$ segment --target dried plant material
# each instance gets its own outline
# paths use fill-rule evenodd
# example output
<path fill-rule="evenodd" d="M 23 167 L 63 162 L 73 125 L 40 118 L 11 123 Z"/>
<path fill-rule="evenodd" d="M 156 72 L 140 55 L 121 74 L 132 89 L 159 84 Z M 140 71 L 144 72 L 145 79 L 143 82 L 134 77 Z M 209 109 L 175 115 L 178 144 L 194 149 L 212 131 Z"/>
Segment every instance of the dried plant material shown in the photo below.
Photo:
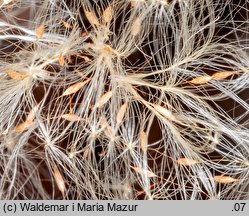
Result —
<path fill-rule="evenodd" d="M 93 13 L 89 11 L 85 11 L 85 14 L 88 20 L 92 26 L 99 26 L 99 22 L 97 18 Z"/>
<path fill-rule="evenodd" d="M 29 122 L 31 121 L 26 121 L 20 124 L 15 127 L 14 132 L 16 132 L 20 133 L 27 130 L 34 125 L 34 122 L 33 121 Z"/>
<path fill-rule="evenodd" d="M 124 103 L 120 108 L 117 114 L 116 121 L 118 125 L 122 122 L 125 115 L 125 114 L 127 107 L 127 103 Z"/>
<path fill-rule="evenodd" d="M 85 161 L 90 155 L 90 149 L 88 148 L 84 151 L 82 159 L 83 158 Z"/>
<path fill-rule="evenodd" d="M 43 35 L 45 30 L 45 26 L 46 25 L 42 24 L 37 28 L 36 32 L 36 36 L 38 39 L 42 38 Z"/>
<path fill-rule="evenodd" d="M 60 54 L 58 60 L 58 61 L 60 65 L 60 66 L 64 66 L 65 63 L 64 58 L 62 54 Z"/>
<path fill-rule="evenodd" d="M 103 19 L 105 23 L 109 23 L 111 19 L 112 11 L 112 10 L 111 6 L 110 6 L 106 8 L 103 13 Z"/>
<path fill-rule="evenodd" d="M 76 69 L 75 71 L 80 77 L 85 78 L 84 73 L 83 73 Z"/>
<path fill-rule="evenodd" d="M 145 132 L 143 130 L 140 134 L 140 146 L 142 150 L 144 153 L 147 152 L 147 136 Z"/>
<path fill-rule="evenodd" d="M 100 152 L 99 151 L 98 155 L 100 158 L 104 157 L 106 154 L 106 152 L 104 151 Z"/>
<path fill-rule="evenodd" d="M 205 84 L 211 80 L 213 78 L 211 76 L 205 75 L 207 76 L 203 76 L 197 77 L 189 81 L 188 82 L 188 83 L 195 84 Z"/>
<path fill-rule="evenodd" d="M 133 36 L 134 36 L 138 35 L 141 29 L 141 21 L 140 17 L 137 17 L 133 23 L 132 26 L 131 32 Z"/>
<path fill-rule="evenodd" d="M 131 0 L 130 5 L 131 3 L 131 8 L 137 7 L 136 6 L 140 3 L 145 3 L 145 0 Z"/>
<path fill-rule="evenodd" d="M 80 35 L 83 37 L 89 36 L 88 35 L 88 33 L 86 32 L 84 32 Z"/>
<path fill-rule="evenodd" d="M 13 1 L 14 0 L 2 0 L 4 1 L 0 1 L 0 6 L 6 5 Z"/>
<path fill-rule="evenodd" d="M 77 57 L 81 58 L 85 61 L 87 62 L 91 62 L 91 59 L 89 57 L 81 55 L 77 55 Z"/>
<path fill-rule="evenodd" d="M 131 8 L 134 8 L 137 4 L 136 0 L 133 0 L 129 3 L 131 4 Z"/>
<path fill-rule="evenodd" d="M 15 127 L 14 132 L 16 132 L 20 133 L 27 130 L 34 125 L 34 121 L 35 115 L 39 107 L 39 104 L 37 105 L 31 110 L 26 119 L 25 122 L 24 122 L 20 124 Z"/>
<path fill-rule="evenodd" d="M 112 135 L 112 130 L 105 117 L 101 117 L 100 124 L 101 127 L 104 128 L 104 132 L 107 137 L 111 137 Z"/>
<path fill-rule="evenodd" d="M 62 96 L 70 95 L 75 93 L 81 89 L 86 83 L 90 81 L 90 79 L 88 79 L 82 82 L 77 83 L 70 86 L 63 92 Z"/>
<path fill-rule="evenodd" d="M 35 117 L 35 115 L 38 110 L 40 104 L 39 104 L 35 106 L 30 112 L 27 117 L 26 121 L 33 121 Z"/>
<path fill-rule="evenodd" d="M 234 72 L 232 71 L 227 71 L 225 72 L 218 72 L 213 74 L 212 77 L 213 79 L 217 80 L 221 80 L 225 79 L 234 74 Z"/>
<path fill-rule="evenodd" d="M 72 58 L 70 57 L 72 56 L 67 56 L 66 59 L 68 64 L 72 64 L 73 62 Z"/>
<path fill-rule="evenodd" d="M 82 120 L 82 118 L 74 114 L 65 114 L 61 116 L 62 118 L 68 121 L 78 121 Z"/>
<path fill-rule="evenodd" d="M 110 46 L 106 45 L 104 45 L 103 50 L 103 54 L 107 56 L 108 55 L 111 53 L 112 49 Z"/>
<path fill-rule="evenodd" d="M 23 80 L 28 76 L 25 74 L 16 72 L 12 71 L 13 72 L 7 72 L 6 74 L 11 78 L 17 80 Z"/>
<path fill-rule="evenodd" d="M 156 111 L 158 112 L 163 116 L 172 121 L 176 121 L 177 122 L 176 118 L 175 117 L 170 110 L 167 109 L 159 105 L 153 105 Z"/>
<path fill-rule="evenodd" d="M 9 140 L 3 143 L 5 148 L 9 151 L 7 152 L 12 152 L 12 151 L 14 148 L 17 142 L 17 141 L 13 139 L 11 140 L 10 138 Z"/>
<path fill-rule="evenodd" d="M 219 183 L 226 184 L 227 184 L 239 181 L 238 179 L 232 177 L 226 176 L 214 176 L 214 181 Z"/>
<path fill-rule="evenodd" d="M 66 29 L 71 29 L 72 27 L 68 22 L 64 21 L 62 21 L 63 25 Z"/>
<path fill-rule="evenodd" d="M 54 164 L 52 164 L 53 172 L 56 184 L 57 184 L 58 188 L 59 189 L 63 196 L 64 198 L 65 190 L 65 183 L 63 178 L 56 165 Z"/>
<path fill-rule="evenodd" d="M 160 3 L 165 6 L 168 6 L 169 4 L 168 0 L 160 0 Z M 182 1 L 183 0 L 178 0 L 178 2 Z"/>
<path fill-rule="evenodd" d="M 108 92 L 101 96 L 102 97 L 98 100 L 94 106 L 94 109 L 99 108 L 101 107 L 109 101 L 112 96 L 112 91 L 110 91 Z"/>
<path fill-rule="evenodd" d="M 157 175 L 152 172 L 148 170 L 145 170 L 139 167 L 136 167 L 130 166 L 134 171 L 142 175 L 144 174 L 148 177 L 156 177 Z"/>
<path fill-rule="evenodd" d="M 197 161 L 192 159 L 186 158 L 178 158 L 180 159 L 176 160 L 177 163 L 182 165 L 185 166 L 191 166 L 196 164 L 200 162 Z"/>

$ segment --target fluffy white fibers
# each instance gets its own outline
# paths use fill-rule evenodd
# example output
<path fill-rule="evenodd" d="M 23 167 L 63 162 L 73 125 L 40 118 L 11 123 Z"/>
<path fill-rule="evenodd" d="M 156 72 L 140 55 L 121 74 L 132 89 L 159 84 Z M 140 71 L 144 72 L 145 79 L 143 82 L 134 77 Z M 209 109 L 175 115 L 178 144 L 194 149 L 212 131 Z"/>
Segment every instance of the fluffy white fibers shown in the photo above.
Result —
<path fill-rule="evenodd" d="M 206 199 L 249 199 L 249 106 L 248 101 L 249 67 L 249 1 L 217 0 L 93 0 L 1 0 L 0 5 L 0 199 L 187 199 L 195 200 Z"/>

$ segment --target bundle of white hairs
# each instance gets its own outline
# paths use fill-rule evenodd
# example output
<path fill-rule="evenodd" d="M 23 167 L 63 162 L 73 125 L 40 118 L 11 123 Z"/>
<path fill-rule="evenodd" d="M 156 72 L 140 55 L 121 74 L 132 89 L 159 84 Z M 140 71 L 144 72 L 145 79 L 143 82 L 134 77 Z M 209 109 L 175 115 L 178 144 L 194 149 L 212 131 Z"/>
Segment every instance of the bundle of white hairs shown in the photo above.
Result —
<path fill-rule="evenodd" d="M 216 0 L 86 0 L 0 0 L 0 15 L 0 199 L 168 199 L 198 200 L 203 199 L 249 199 L 249 104 L 246 97 L 249 80 L 249 1 Z"/>

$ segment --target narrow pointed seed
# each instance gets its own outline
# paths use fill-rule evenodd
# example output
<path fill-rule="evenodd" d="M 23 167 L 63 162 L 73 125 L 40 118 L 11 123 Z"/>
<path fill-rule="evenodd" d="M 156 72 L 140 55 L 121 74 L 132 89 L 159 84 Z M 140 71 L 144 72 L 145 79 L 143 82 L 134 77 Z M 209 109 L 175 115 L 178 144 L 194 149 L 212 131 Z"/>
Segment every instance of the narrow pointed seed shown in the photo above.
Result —
<path fill-rule="evenodd" d="M 127 103 L 124 103 L 120 108 L 117 114 L 116 121 L 118 125 L 122 122 L 126 112 L 127 107 Z"/>
<path fill-rule="evenodd" d="M 145 132 L 143 130 L 140 134 L 140 144 L 141 148 L 144 153 L 147 151 L 147 136 Z"/>
<path fill-rule="evenodd" d="M 87 80 L 86 80 L 82 82 L 77 83 L 70 86 L 63 92 L 62 96 L 70 95 L 75 93 L 81 89 L 86 83 L 90 81 L 88 78 Z"/>
<path fill-rule="evenodd" d="M 137 17 L 133 23 L 132 25 L 132 29 L 131 32 L 133 36 L 135 36 L 139 34 L 141 29 L 141 21 L 140 17 Z"/>
<path fill-rule="evenodd" d="M 58 61 L 60 65 L 61 66 L 62 66 L 66 63 L 65 62 L 63 55 L 60 54 L 58 60 Z"/>
<path fill-rule="evenodd" d="M 36 32 L 36 36 L 38 39 L 42 38 L 43 35 L 45 30 L 45 26 L 46 25 L 42 24 L 37 28 Z"/>
<path fill-rule="evenodd" d="M 177 163 L 185 166 L 190 166 L 194 165 L 198 163 L 198 161 L 192 159 L 186 158 L 178 158 L 180 159 L 176 160 Z"/>
<path fill-rule="evenodd" d="M 85 11 L 85 14 L 88 20 L 92 26 L 99 26 L 99 22 L 97 18 L 93 13 L 89 11 Z"/>
<path fill-rule="evenodd" d="M 238 179 L 228 176 L 214 176 L 214 181 L 220 183 L 227 184 L 239 181 Z"/>
<path fill-rule="evenodd" d="M 55 181 L 58 187 L 58 188 L 64 197 L 65 191 L 65 183 L 63 178 L 60 172 L 55 164 L 52 165 L 52 166 L 54 174 Z"/>
<path fill-rule="evenodd" d="M 106 8 L 103 13 L 103 19 L 105 23 L 109 23 L 111 19 L 112 12 L 112 8 L 110 6 Z"/>
<path fill-rule="evenodd" d="M 203 76 L 197 77 L 189 81 L 188 82 L 188 83 L 195 84 L 205 84 L 211 80 L 213 78 L 211 76 L 205 75 L 207 76 Z"/>
<path fill-rule="evenodd" d="M 25 74 L 12 71 L 11 72 L 7 72 L 7 75 L 11 78 L 17 80 L 23 80 L 28 76 Z"/>
<path fill-rule="evenodd" d="M 65 114 L 61 116 L 63 118 L 68 121 L 78 121 L 82 120 L 82 118 L 74 114 Z"/>
<path fill-rule="evenodd" d="M 154 173 L 148 170 L 143 170 L 143 169 L 139 167 L 135 167 L 131 166 L 132 169 L 136 172 L 142 175 L 144 174 L 148 177 L 155 177 L 158 176 Z"/>
<path fill-rule="evenodd" d="M 94 106 L 94 110 L 96 108 L 102 107 L 105 103 L 107 103 L 112 96 L 112 91 L 110 91 L 108 92 L 101 96 L 101 97 L 96 103 Z"/>

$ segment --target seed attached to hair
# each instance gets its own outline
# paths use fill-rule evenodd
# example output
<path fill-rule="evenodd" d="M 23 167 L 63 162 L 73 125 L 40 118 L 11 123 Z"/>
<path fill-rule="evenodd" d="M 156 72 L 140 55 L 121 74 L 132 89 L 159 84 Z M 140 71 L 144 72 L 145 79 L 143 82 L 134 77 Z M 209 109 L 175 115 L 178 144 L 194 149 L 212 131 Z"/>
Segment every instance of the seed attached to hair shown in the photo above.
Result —
<path fill-rule="evenodd" d="M 214 176 L 214 181 L 220 183 L 227 184 L 239 181 L 238 179 L 228 176 Z"/>
<path fill-rule="evenodd" d="M 177 121 L 175 117 L 170 110 L 167 109 L 161 106 L 157 105 L 153 105 L 156 111 L 157 111 L 163 116 L 172 121 Z"/>
<path fill-rule="evenodd" d="M 126 112 L 127 107 L 127 103 L 124 103 L 120 108 L 117 114 L 116 121 L 118 125 L 122 122 Z"/>
<path fill-rule="evenodd" d="M 45 30 L 45 26 L 46 25 L 42 24 L 37 28 L 36 32 L 36 36 L 38 39 L 42 38 L 43 35 Z"/>
<path fill-rule="evenodd" d="M 90 81 L 90 79 L 88 79 L 82 82 L 77 83 L 70 86 L 63 92 L 62 96 L 70 95 L 75 93 L 81 89 L 86 83 Z"/>
<path fill-rule="evenodd" d="M 221 80 L 225 79 L 234 74 L 235 73 L 231 71 L 227 71 L 225 72 L 218 72 L 213 74 L 212 77 L 213 79 L 217 80 Z"/>
<path fill-rule="evenodd" d="M 188 82 L 188 83 L 195 84 L 205 84 L 211 80 L 213 78 L 211 76 L 205 75 L 207 76 L 203 76 L 197 77 L 189 81 Z"/>
<path fill-rule="evenodd" d="M 112 96 L 112 91 L 110 91 L 108 92 L 101 96 L 101 97 L 94 106 L 94 109 L 101 107 L 106 103 L 107 103 Z"/>
<path fill-rule="evenodd" d="M 39 104 L 35 106 L 29 113 L 26 119 L 23 123 L 20 124 L 15 127 L 14 132 L 16 132 L 20 133 L 26 130 L 27 130 L 34 125 L 34 121 L 35 115 L 38 109 L 39 105 Z"/>
<path fill-rule="evenodd" d="M 139 34 L 141 29 L 141 21 L 140 17 L 137 17 L 133 23 L 131 32 L 133 36 L 135 36 Z"/>
<path fill-rule="evenodd" d="M 54 174 L 55 181 L 58 187 L 58 188 L 64 197 L 65 189 L 65 183 L 63 178 L 60 172 L 55 164 L 52 164 L 52 166 Z"/>
<path fill-rule="evenodd" d="M 91 59 L 89 57 L 80 55 L 78 55 L 76 56 L 82 59 L 86 62 L 91 62 Z"/>
<path fill-rule="evenodd" d="M 99 22 L 97 18 L 93 13 L 89 11 L 85 11 L 85 14 L 88 20 L 92 26 L 99 26 Z"/>
<path fill-rule="evenodd" d="M 191 166 L 196 164 L 200 162 L 197 161 L 192 159 L 186 158 L 178 158 L 180 159 L 176 160 L 176 162 L 184 166 Z"/>
<path fill-rule="evenodd" d="M 7 72 L 7 75 L 11 78 L 17 80 L 23 80 L 28 76 L 25 74 L 16 72 L 12 71 L 13 72 Z"/>
<path fill-rule="evenodd" d="M 62 118 L 68 121 L 78 121 L 82 120 L 82 118 L 74 114 L 65 114 L 61 116 Z"/>
<path fill-rule="evenodd" d="M 69 29 L 73 27 L 67 22 L 66 21 L 62 21 L 63 24 L 66 29 Z"/>
<path fill-rule="evenodd" d="M 105 129 L 103 130 L 106 136 L 108 137 L 112 137 L 112 130 L 105 117 L 101 117 L 100 124 L 101 127 Z"/>
<path fill-rule="evenodd" d="M 140 167 L 136 167 L 130 166 L 134 171 L 142 175 L 144 174 L 148 177 L 155 177 L 158 176 L 154 173 L 148 170 L 144 170 L 141 168 Z"/>
<path fill-rule="evenodd" d="M 15 127 L 14 131 L 19 133 L 23 132 L 27 130 L 34 125 L 34 122 L 32 121 L 26 121 L 20 124 Z"/>
<path fill-rule="evenodd" d="M 60 65 L 60 66 L 64 66 L 65 63 L 64 58 L 62 54 L 60 54 L 59 57 L 58 61 Z"/>
<path fill-rule="evenodd" d="M 143 130 L 140 134 L 140 144 L 141 148 L 144 153 L 147 151 L 147 136 L 145 132 Z"/>
<path fill-rule="evenodd" d="M 109 23 L 111 19 L 112 12 L 112 8 L 110 6 L 106 8 L 103 13 L 103 19 L 105 23 Z"/>

